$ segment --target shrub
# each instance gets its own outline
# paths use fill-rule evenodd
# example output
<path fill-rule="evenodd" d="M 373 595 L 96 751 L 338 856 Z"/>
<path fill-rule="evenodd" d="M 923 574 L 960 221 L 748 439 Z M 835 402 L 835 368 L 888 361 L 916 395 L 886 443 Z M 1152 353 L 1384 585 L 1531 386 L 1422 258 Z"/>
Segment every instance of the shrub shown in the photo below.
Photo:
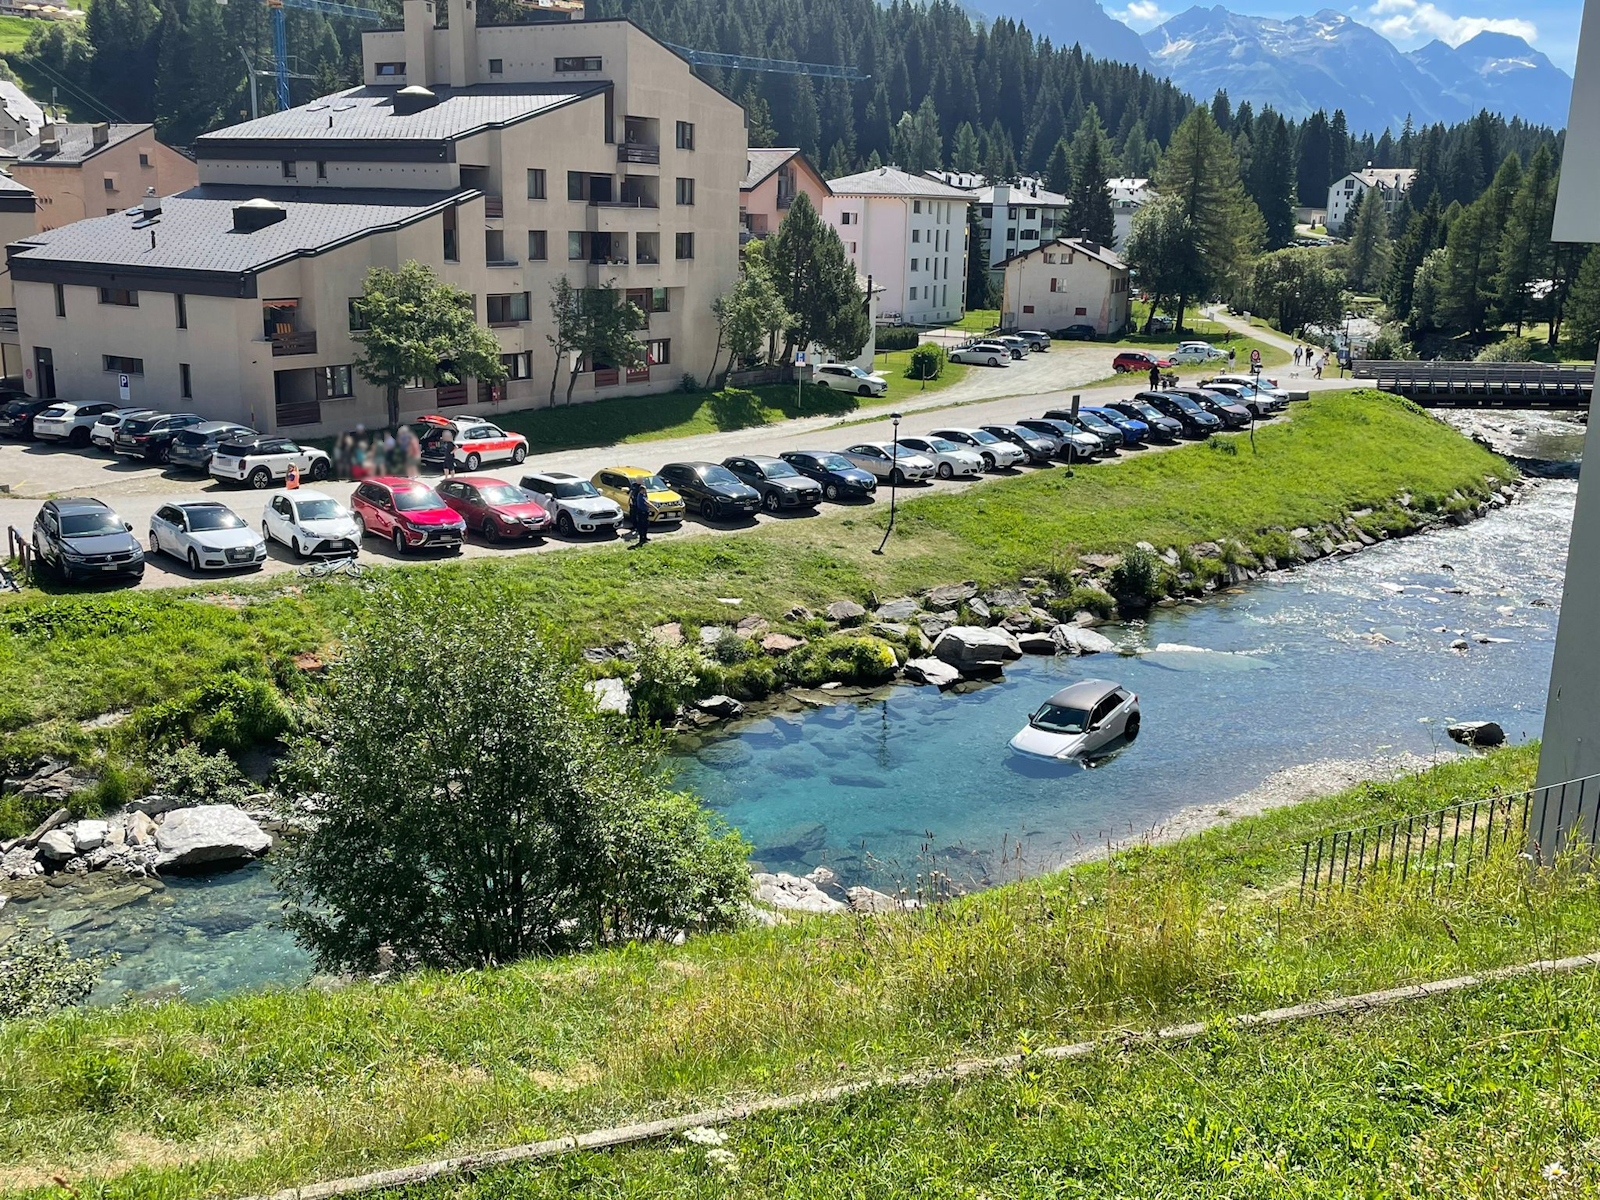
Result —
<path fill-rule="evenodd" d="M 1064 596 L 1053 598 L 1045 606 L 1049 612 L 1059 620 L 1064 621 L 1070 620 L 1078 611 L 1087 611 L 1103 619 L 1115 616 L 1115 599 L 1103 589 L 1078 586 Z"/>
<path fill-rule="evenodd" d="M 876 331 L 874 344 L 877 351 L 890 351 L 912 349 L 918 345 L 922 336 L 921 331 L 914 327 L 906 326 L 887 326 Z"/>
<path fill-rule="evenodd" d="M 793 683 L 803 686 L 815 686 L 832 681 L 860 684 L 876 684 L 893 677 L 898 665 L 894 648 L 886 641 L 875 636 L 846 633 L 836 633 L 815 640 L 789 654 L 784 661 L 784 670 Z"/>
<path fill-rule="evenodd" d="M 1209 450 L 1231 456 L 1236 456 L 1238 451 L 1237 443 L 1230 439 L 1225 439 L 1213 434 L 1207 438 L 1205 444 Z"/>
<path fill-rule="evenodd" d="M 1404 340 L 1397 326 L 1384 326 L 1379 332 L 1367 345 L 1364 352 L 1364 357 L 1376 360 L 1402 360 L 1414 357 L 1415 353 L 1414 348 Z"/>
<path fill-rule="evenodd" d="M 1485 346 L 1476 354 L 1476 361 L 1490 363 L 1501 362 L 1514 363 L 1529 362 L 1532 358 L 1534 344 L 1529 338 L 1510 336 Z"/>
<path fill-rule="evenodd" d="M 659 722 L 671 720 L 684 705 L 699 694 L 705 661 L 697 648 L 686 644 L 672 645 L 644 630 L 636 640 L 637 648 L 628 684 L 632 700 L 633 715 L 641 720 Z"/>
<path fill-rule="evenodd" d="M 36 931 L 20 921 L 14 936 L 0 948 L 0 1024 L 13 1019 L 41 1016 L 61 1008 L 81 1003 L 88 996 L 104 969 L 117 961 L 117 955 L 96 955 L 73 959 L 66 944 L 46 931 Z"/>
<path fill-rule="evenodd" d="M 712 649 L 715 658 L 720 664 L 731 665 L 745 661 L 757 653 L 757 649 L 751 640 L 741 635 L 733 629 L 723 629 Z"/>
<path fill-rule="evenodd" d="M 235 754 L 282 736 L 291 728 L 290 713 L 277 692 L 265 681 L 229 672 L 176 698 L 142 709 L 118 731 L 134 741 L 167 748 L 192 741 L 208 751 L 224 750 Z"/>
<path fill-rule="evenodd" d="M 779 668 L 775 659 L 762 655 L 732 665 L 708 664 L 702 679 L 703 687 L 709 691 L 723 693 L 741 700 L 758 700 L 766 697 L 781 687 Z"/>
<path fill-rule="evenodd" d="M 917 380 L 931 380 L 939 377 L 947 361 L 947 354 L 942 346 L 932 343 L 926 343 L 916 347 L 911 354 L 905 374 L 905 378 Z"/>
<path fill-rule="evenodd" d="M 148 768 L 150 786 L 157 793 L 179 798 L 190 803 L 215 803 L 236 804 L 256 790 L 240 772 L 232 759 L 225 753 L 206 753 L 190 743 L 153 756 Z"/>
<path fill-rule="evenodd" d="M 1164 594 L 1160 560 L 1152 552 L 1136 546 L 1127 551 L 1111 573 L 1110 590 L 1122 607 L 1136 610 L 1147 608 Z"/>

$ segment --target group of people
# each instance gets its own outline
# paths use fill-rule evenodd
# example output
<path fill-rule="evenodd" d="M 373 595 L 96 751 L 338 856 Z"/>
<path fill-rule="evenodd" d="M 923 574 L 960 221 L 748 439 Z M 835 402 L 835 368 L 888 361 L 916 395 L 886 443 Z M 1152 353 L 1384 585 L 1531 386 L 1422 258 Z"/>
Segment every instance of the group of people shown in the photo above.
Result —
<path fill-rule="evenodd" d="M 1328 359 L 1327 350 L 1317 350 L 1314 346 L 1307 345 L 1303 347 L 1297 343 L 1294 348 L 1293 359 L 1297 375 L 1299 367 L 1303 366 L 1314 371 L 1314 378 L 1321 379 Z"/>
<path fill-rule="evenodd" d="M 421 474 L 423 445 L 415 432 L 407 426 L 368 433 L 360 424 L 354 431 L 341 434 L 336 440 L 331 452 L 334 477 L 353 481 L 380 475 L 416 478 Z M 444 459 L 446 475 L 452 473 L 453 455 L 446 454 Z"/>

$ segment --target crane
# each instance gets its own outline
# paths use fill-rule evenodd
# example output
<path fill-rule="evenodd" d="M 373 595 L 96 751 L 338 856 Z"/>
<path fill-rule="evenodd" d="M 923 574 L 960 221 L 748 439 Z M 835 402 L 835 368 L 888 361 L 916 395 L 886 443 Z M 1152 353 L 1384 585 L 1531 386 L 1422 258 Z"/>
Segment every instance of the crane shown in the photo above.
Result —
<path fill-rule="evenodd" d="M 377 10 L 335 0 L 264 0 L 271 13 L 276 96 L 279 110 L 286 110 L 291 107 L 285 13 L 285 8 L 289 7 L 362 21 L 380 23 L 386 18 Z"/>

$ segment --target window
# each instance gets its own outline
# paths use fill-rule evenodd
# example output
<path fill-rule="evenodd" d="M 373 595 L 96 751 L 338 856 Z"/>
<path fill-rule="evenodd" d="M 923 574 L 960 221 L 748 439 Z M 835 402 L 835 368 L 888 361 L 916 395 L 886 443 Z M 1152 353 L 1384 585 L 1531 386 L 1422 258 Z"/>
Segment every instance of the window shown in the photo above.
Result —
<path fill-rule="evenodd" d="M 908 299 L 908 303 L 915 303 L 917 299 L 917 292 L 915 288 L 911 288 L 909 294 Z"/>
<path fill-rule="evenodd" d="M 360 297 L 349 298 L 347 303 L 348 311 L 348 329 L 353 332 L 368 329 L 367 323 L 358 310 L 358 305 L 360 301 Z"/>
<path fill-rule="evenodd" d="M 980 207 L 980 214 L 983 219 L 992 219 L 992 206 L 988 205 L 984 205 Z"/>
<path fill-rule="evenodd" d="M 1059 291 L 1058 282 L 1059 282 L 1057 277 L 1051 277 L 1049 290 L 1053 293 Z"/>
<path fill-rule="evenodd" d="M 188 329 L 186 295 L 177 292 L 174 296 L 175 320 L 175 327 L 179 329 Z"/>
<path fill-rule="evenodd" d="M 695 128 L 693 124 L 685 121 L 676 121 L 676 145 L 678 149 L 690 150 L 694 149 L 694 138 Z"/>
<path fill-rule="evenodd" d="M 857 242 L 851 241 L 848 245 L 849 253 L 853 255 L 857 253 Z"/>
<path fill-rule="evenodd" d="M 569 261 L 578 261 L 586 259 L 587 255 L 585 245 L 585 234 L 580 231 L 569 231 L 569 240 L 568 253 Z"/>
<path fill-rule="evenodd" d="M 1027 208 L 1025 211 L 1025 219 L 1030 221 L 1037 219 L 1037 210 L 1034 208 Z"/>
<path fill-rule="evenodd" d="M 103 186 L 105 191 L 114 191 L 116 186 L 114 177 L 108 175 L 103 178 Z"/>
<path fill-rule="evenodd" d="M 1034 306 L 1030 304 L 1025 304 L 1023 307 L 1023 314 L 1030 314 L 1034 313 Z"/>
<path fill-rule="evenodd" d="M 493 75 L 498 75 L 503 73 L 503 60 L 498 58 L 493 58 L 489 60 L 489 73 Z"/>
<path fill-rule="evenodd" d="M 1039 234 L 1037 229 L 1024 229 L 1021 234 L 1021 239 L 1035 241 L 1039 240 Z"/>
<path fill-rule="evenodd" d="M 1015 229 L 1008 229 L 1006 235 L 1006 240 L 1009 242 L 1013 242 L 1016 240 L 1017 232 Z"/>
<path fill-rule="evenodd" d="M 1044 262 L 1047 264 L 1054 265 L 1057 261 L 1057 257 L 1055 253 L 1051 252 L 1046 252 L 1043 256 Z"/>
<path fill-rule="evenodd" d="M 527 256 L 530 261 L 544 261 L 547 257 L 547 232 L 543 230 L 530 230 L 528 234 L 528 249 Z"/>
<path fill-rule="evenodd" d="M 654 313 L 664 313 L 670 311 L 669 296 L 668 289 L 661 287 L 651 289 L 650 303 L 647 311 Z"/>
<path fill-rule="evenodd" d="M 676 200 L 678 205 L 693 205 L 695 201 L 694 197 L 695 189 L 695 180 L 691 178 L 678 177 L 676 181 Z"/>
<path fill-rule="evenodd" d="M 297 179 L 297 162 L 290 160 L 282 160 L 281 166 L 282 177 L 286 179 Z"/>
<path fill-rule="evenodd" d="M 179 363 L 180 387 L 180 394 L 182 399 L 193 399 L 190 363 Z"/>
<path fill-rule="evenodd" d="M 844 225 L 859 224 L 859 214 L 852 212 L 843 212 L 840 216 L 840 224 Z"/>
<path fill-rule="evenodd" d="M 913 274 L 919 271 L 919 259 L 913 257 L 910 261 L 910 270 Z"/>
<path fill-rule="evenodd" d="M 529 320 L 529 292 L 521 292 L 506 294 L 492 294 L 487 297 L 487 321 L 491 326 L 520 323 Z"/>
<path fill-rule="evenodd" d="M 527 193 L 529 199 L 546 199 L 546 174 L 543 168 L 533 169 L 529 168 L 527 172 Z"/>
<path fill-rule="evenodd" d="M 921 229 L 912 229 L 912 243 L 920 243 L 921 239 Z"/>
<path fill-rule="evenodd" d="M 675 243 L 676 259 L 681 260 L 689 260 L 694 258 L 694 239 L 695 235 L 691 232 L 680 232 L 675 235 Z"/>
<path fill-rule="evenodd" d="M 655 366 L 666 365 L 670 363 L 670 339 L 658 339 L 645 342 L 646 362 L 647 366 Z"/>
<path fill-rule="evenodd" d="M 554 71 L 561 72 L 595 72 L 602 69 L 602 59 L 597 56 L 573 56 L 569 57 L 556 57 Z"/>
<path fill-rule="evenodd" d="M 100 304 L 133 307 L 139 306 L 138 292 L 132 289 L 111 287 L 100 287 L 99 292 L 99 300 Z"/>
<path fill-rule="evenodd" d="M 913 210 L 914 214 L 922 214 L 923 209 L 921 200 L 914 200 L 913 205 Z"/>
<path fill-rule="evenodd" d="M 586 199 L 586 194 L 587 173 L 569 170 L 568 174 L 568 201 L 582 202 Z"/>
<path fill-rule="evenodd" d="M 406 74 L 406 62 L 381 62 L 376 65 L 375 74 L 380 77 L 393 76 L 402 76 Z"/>
<path fill-rule="evenodd" d="M 325 395 L 328 399 L 349 398 L 353 397 L 353 374 L 351 365 L 335 365 L 322 368 L 322 379 Z"/>
<path fill-rule="evenodd" d="M 500 356 L 502 364 L 507 369 L 507 380 L 523 380 L 531 377 L 531 352 L 524 351 L 520 353 L 504 354 Z"/>
<path fill-rule="evenodd" d="M 53 285 L 55 304 L 55 313 L 58 318 L 65 318 L 66 314 L 65 303 L 64 285 L 57 283 Z"/>
<path fill-rule="evenodd" d="M 139 164 L 141 168 L 148 168 L 152 165 L 149 152 L 140 152 L 139 157 Z"/>
<path fill-rule="evenodd" d="M 103 369 L 107 372 L 120 374 L 143 375 L 143 358 L 115 355 L 103 355 Z"/>
<path fill-rule="evenodd" d="M 1086 316 L 1087 312 L 1086 307 L 1075 307 L 1075 316 Z"/>
<path fill-rule="evenodd" d="M 504 231 L 500 229 L 490 229 L 485 231 L 485 264 L 502 264 L 512 262 L 506 255 L 504 241 Z"/>
<path fill-rule="evenodd" d="M 327 165 L 325 161 L 320 160 L 316 162 L 316 177 L 319 179 L 327 179 Z"/>

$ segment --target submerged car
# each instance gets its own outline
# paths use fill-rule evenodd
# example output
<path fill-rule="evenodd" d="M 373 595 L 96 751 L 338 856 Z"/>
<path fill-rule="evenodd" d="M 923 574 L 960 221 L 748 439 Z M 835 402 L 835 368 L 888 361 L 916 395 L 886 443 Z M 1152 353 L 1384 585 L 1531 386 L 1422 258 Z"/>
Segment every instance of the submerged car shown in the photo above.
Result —
<path fill-rule="evenodd" d="M 554 513 L 557 531 L 564 537 L 571 537 L 578 533 L 614 533 L 623 520 L 623 510 L 617 503 L 606 497 L 589 481 L 565 472 L 546 471 L 523 476 L 519 484 L 523 490 L 530 493 L 547 509 Z"/>
<path fill-rule="evenodd" d="M 1027 724 L 1008 743 L 1012 751 L 1025 757 L 1050 761 L 1060 761 L 1090 757 L 1120 739 L 1130 740 L 1138 735 L 1140 724 L 1138 696 L 1122 686 L 1109 680 L 1091 679 L 1073 684 L 1054 693 L 1030 716 Z"/>

